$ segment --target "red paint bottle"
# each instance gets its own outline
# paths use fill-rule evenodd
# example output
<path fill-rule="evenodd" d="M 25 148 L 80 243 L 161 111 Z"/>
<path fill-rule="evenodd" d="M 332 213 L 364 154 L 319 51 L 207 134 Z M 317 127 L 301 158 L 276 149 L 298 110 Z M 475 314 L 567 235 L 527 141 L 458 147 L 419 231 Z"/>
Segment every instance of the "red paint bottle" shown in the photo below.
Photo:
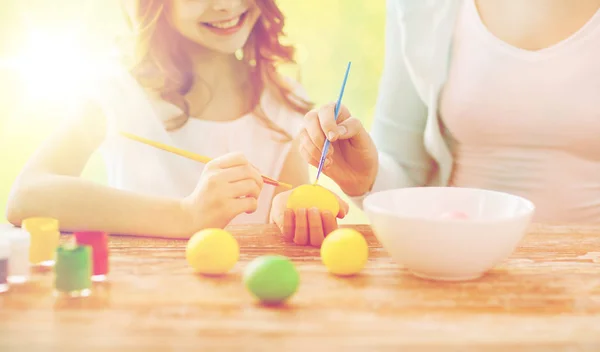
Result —
<path fill-rule="evenodd" d="M 95 231 L 82 231 L 80 232 L 75 232 L 74 236 L 77 244 L 81 246 L 90 246 L 92 250 L 92 264 L 93 268 L 92 273 L 92 281 L 98 282 L 105 281 L 109 270 L 109 266 L 108 259 L 109 255 L 108 242 L 108 236 L 105 232 Z"/>

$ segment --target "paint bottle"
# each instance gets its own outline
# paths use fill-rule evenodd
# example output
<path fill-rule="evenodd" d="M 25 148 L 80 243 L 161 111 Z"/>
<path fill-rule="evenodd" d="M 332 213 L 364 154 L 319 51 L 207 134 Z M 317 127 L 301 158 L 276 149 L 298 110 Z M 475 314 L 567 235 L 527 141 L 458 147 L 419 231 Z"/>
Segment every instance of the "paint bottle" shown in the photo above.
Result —
<path fill-rule="evenodd" d="M 92 253 L 92 281 L 97 282 L 105 281 L 109 270 L 109 264 L 108 260 L 109 256 L 108 240 L 108 236 L 105 232 L 95 231 L 84 231 L 80 232 L 75 232 L 74 236 L 77 244 L 81 246 L 90 246 Z"/>
<path fill-rule="evenodd" d="M 26 282 L 29 278 L 30 274 L 29 251 L 30 247 L 30 236 L 26 231 L 20 228 L 15 228 L 8 233 L 8 237 L 10 242 L 10 254 L 9 259 L 8 282 L 11 284 L 18 284 Z"/>
<path fill-rule="evenodd" d="M 6 292 L 9 288 L 8 281 L 8 265 L 10 253 L 10 241 L 6 238 L 0 238 L 0 293 Z"/>
<path fill-rule="evenodd" d="M 60 238 L 59 223 L 56 219 L 41 217 L 25 219 L 22 224 L 22 228 L 30 234 L 30 240 L 29 261 L 32 266 L 39 266 L 50 267 L 55 264 L 55 258 L 56 250 L 58 246 Z"/>
<path fill-rule="evenodd" d="M 59 297 L 73 298 L 90 296 L 92 284 L 91 278 L 92 272 L 91 251 L 91 247 L 87 246 L 80 246 L 71 243 L 60 246 L 56 249 L 56 262 L 54 267 L 55 275 L 55 295 Z"/>

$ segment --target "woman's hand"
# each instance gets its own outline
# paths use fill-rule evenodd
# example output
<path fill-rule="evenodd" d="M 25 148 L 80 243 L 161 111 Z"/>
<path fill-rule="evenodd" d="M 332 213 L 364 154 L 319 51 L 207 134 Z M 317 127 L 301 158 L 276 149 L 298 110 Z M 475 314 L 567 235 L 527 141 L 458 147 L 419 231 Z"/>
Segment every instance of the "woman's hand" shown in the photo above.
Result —
<path fill-rule="evenodd" d="M 292 210 L 287 208 L 287 202 L 292 190 L 280 193 L 274 197 L 272 204 L 270 216 L 270 222 L 276 224 L 280 229 L 285 240 L 300 245 L 310 245 L 316 247 L 320 247 L 325 237 L 338 227 L 336 218 L 344 218 L 347 214 L 349 209 L 349 205 L 338 197 L 340 208 L 338 214 L 333 214 L 328 211 L 321 212 L 318 208 Z"/>
<path fill-rule="evenodd" d="M 208 227 L 222 228 L 228 225 L 238 214 L 255 212 L 258 205 L 258 198 L 263 186 L 263 180 L 261 175 L 255 167 L 251 165 L 244 155 L 240 153 L 231 153 L 215 159 L 206 164 L 195 190 L 187 197 L 182 200 L 182 207 L 189 216 L 196 231 Z"/>
<path fill-rule="evenodd" d="M 345 193 L 351 196 L 359 196 L 369 191 L 374 183 L 378 167 L 378 157 L 377 150 L 371 138 L 359 120 L 352 117 L 348 109 L 343 104 L 340 108 L 337 122 L 334 117 L 335 104 L 332 103 L 311 111 L 305 116 L 304 127 L 300 135 L 300 150 L 304 158 L 313 166 L 318 167 L 326 136 L 331 142 L 323 169 L 323 173 L 337 183 Z"/>

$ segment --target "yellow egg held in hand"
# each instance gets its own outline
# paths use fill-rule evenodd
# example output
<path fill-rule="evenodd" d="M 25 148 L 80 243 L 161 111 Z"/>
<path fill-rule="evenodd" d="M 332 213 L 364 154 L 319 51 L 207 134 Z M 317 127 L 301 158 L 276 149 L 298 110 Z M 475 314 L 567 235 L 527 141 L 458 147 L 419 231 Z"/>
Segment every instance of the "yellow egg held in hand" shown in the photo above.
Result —
<path fill-rule="evenodd" d="M 235 238 L 228 232 L 222 229 L 204 229 L 193 235 L 188 241 L 186 249 L 186 259 L 190 265 L 196 272 L 207 275 L 221 275 L 226 273 L 232 269 L 239 259 L 239 245 Z"/>
<path fill-rule="evenodd" d="M 300 209 L 304 209 L 317 208 L 322 211 L 330 211 L 335 216 L 337 216 L 339 209 L 339 203 L 337 197 L 330 191 L 322 186 L 310 184 L 302 185 L 294 189 L 287 200 L 287 208 L 295 210 Z"/>
<path fill-rule="evenodd" d="M 323 263 L 332 274 L 343 276 L 347 276 L 355 274 L 362 270 L 366 264 L 368 259 L 368 246 L 367 242 L 362 234 L 355 230 L 347 228 L 340 228 L 327 235 L 322 244 L 321 249 L 321 258 Z"/>

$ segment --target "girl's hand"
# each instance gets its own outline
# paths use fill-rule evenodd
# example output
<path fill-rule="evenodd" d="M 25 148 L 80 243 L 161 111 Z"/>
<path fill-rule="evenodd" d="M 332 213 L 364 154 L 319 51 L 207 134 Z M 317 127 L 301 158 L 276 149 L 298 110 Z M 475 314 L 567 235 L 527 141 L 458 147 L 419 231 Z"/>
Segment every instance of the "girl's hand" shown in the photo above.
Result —
<path fill-rule="evenodd" d="M 208 227 L 223 228 L 238 215 L 244 213 L 251 213 L 257 210 L 258 198 L 263 186 L 263 180 L 258 170 L 240 153 L 231 153 L 215 159 L 206 164 L 200 179 L 194 191 L 187 197 L 182 200 L 182 208 L 190 217 L 195 231 Z"/>
<path fill-rule="evenodd" d="M 270 216 L 270 222 L 276 224 L 280 229 L 285 240 L 300 245 L 310 245 L 319 248 L 326 236 L 338 227 L 336 218 L 344 218 L 347 214 L 349 209 L 349 205 L 338 197 L 340 208 L 339 212 L 335 215 L 328 211 L 321 212 L 318 208 L 292 210 L 287 208 L 287 200 L 292 190 L 280 193 L 274 197 L 272 204 Z"/>
<path fill-rule="evenodd" d="M 371 189 L 376 177 L 378 166 L 378 153 L 373 141 L 358 119 L 352 117 L 348 109 L 342 105 L 336 122 L 334 115 L 335 103 L 331 103 L 311 111 L 305 116 L 304 127 L 300 135 L 300 150 L 304 158 L 313 166 L 318 167 L 326 136 L 331 142 L 323 169 L 323 173 L 337 183 L 345 193 L 351 196 L 357 196 L 362 195 Z"/>

